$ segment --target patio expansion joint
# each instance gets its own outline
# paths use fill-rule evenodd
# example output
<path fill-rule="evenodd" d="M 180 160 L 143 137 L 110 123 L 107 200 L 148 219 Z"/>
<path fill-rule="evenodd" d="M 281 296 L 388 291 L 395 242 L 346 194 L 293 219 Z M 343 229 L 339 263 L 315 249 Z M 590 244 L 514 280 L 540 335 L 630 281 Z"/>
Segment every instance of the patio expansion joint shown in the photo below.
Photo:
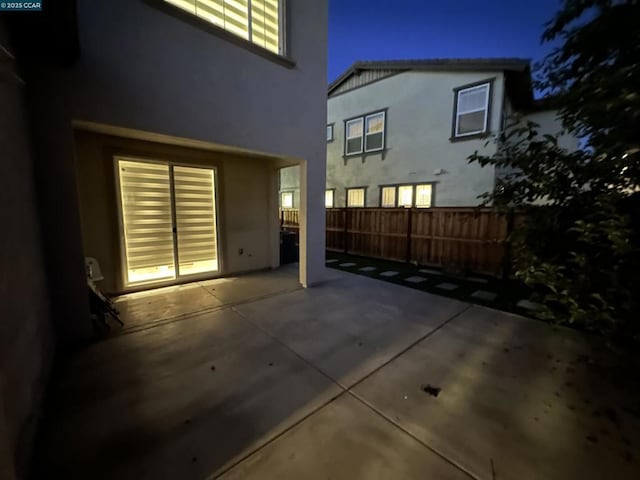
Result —
<path fill-rule="evenodd" d="M 228 472 L 264 448 L 274 442 L 337 399 L 347 394 L 373 412 L 389 422 L 402 432 L 415 440 L 423 446 L 473 480 L 481 480 L 465 469 L 421 440 L 355 393 L 352 389 L 402 355 L 472 308 L 474 304 L 467 304 L 464 308 L 428 332 L 359 380 L 350 386 L 346 386 L 336 380 L 296 351 L 269 331 L 252 321 L 233 306 L 230 308 L 239 316 L 273 340 L 323 376 L 339 387 L 341 392 L 334 396 L 293 424 L 264 443 L 260 445 L 214 476 L 208 477 L 207 480 L 212 480 Z"/>

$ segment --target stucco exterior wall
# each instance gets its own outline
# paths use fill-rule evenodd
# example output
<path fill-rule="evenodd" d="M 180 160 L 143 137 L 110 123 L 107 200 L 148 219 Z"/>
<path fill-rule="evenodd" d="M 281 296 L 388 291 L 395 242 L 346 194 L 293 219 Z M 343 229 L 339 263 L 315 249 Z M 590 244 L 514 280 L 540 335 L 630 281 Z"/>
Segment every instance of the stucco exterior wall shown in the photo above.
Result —
<path fill-rule="evenodd" d="M 78 213 L 77 181 L 74 169 L 73 120 L 88 121 L 242 148 L 296 159 L 305 163 L 310 180 L 305 191 L 305 228 L 302 239 L 305 251 L 302 256 L 301 280 L 306 286 L 320 280 L 324 273 L 324 209 L 323 200 L 326 152 L 323 137 L 326 115 L 326 83 L 327 1 L 288 1 L 288 55 L 295 63 L 295 67 L 287 68 L 154 7 L 145 0 L 78 0 L 77 5 L 81 55 L 74 67 L 67 69 L 34 69 L 30 76 L 31 103 L 38 150 L 42 165 L 39 174 L 43 203 L 51 211 L 46 225 L 48 269 L 58 278 L 65 278 L 53 291 L 57 311 L 65 311 L 63 337 L 72 339 L 86 337 L 86 302 L 80 220 Z M 62 179 L 52 186 L 50 178 Z"/>
<path fill-rule="evenodd" d="M 31 150 L 24 94 L 25 88 L 14 76 L 16 70 L 10 60 L 0 58 L 4 64 L 0 76 L 0 178 L 4 179 L 0 193 L 0 215 L 3 233 L 0 237 L 0 478 L 9 479 L 26 477 L 26 471 L 42 399 L 54 351 L 54 338 L 49 311 L 49 298 L 42 251 L 43 240 L 38 221 L 37 195 L 34 177 L 34 160 Z M 4 34 L 3 24 L 0 19 L 0 44 L 10 49 Z"/>
<path fill-rule="evenodd" d="M 550 134 L 555 135 L 561 132 L 563 128 L 561 119 L 559 119 L 557 110 L 546 110 L 537 112 L 530 113 L 522 117 L 523 122 L 531 121 L 539 125 L 538 129 L 539 135 Z M 576 151 L 579 147 L 579 139 L 572 135 L 565 133 L 559 136 L 558 142 L 559 146 L 570 151 Z"/>
<path fill-rule="evenodd" d="M 379 185 L 405 183 L 434 183 L 434 206 L 471 206 L 479 204 L 478 196 L 494 186 L 494 172 L 492 168 L 482 168 L 475 164 L 469 165 L 466 158 L 477 150 L 488 153 L 495 151 L 493 143 L 485 148 L 486 140 L 478 139 L 451 142 L 454 101 L 454 88 L 481 81 L 493 79 L 492 100 L 490 110 L 490 130 L 497 133 L 501 124 L 504 84 L 502 72 L 408 72 L 395 75 L 346 93 L 329 98 L 327 123 L 334 123 L 334 140 L 327 143 L 327 188 L 335 188 L 335 207 L 345 207 L 346 188 L 367 186 L 366 206 L 379 206 L 380 198 Z M 387 108 L 386 152 L 344 158 L 344 120 L 383 108 Z M 295 189 L 296 169 L 289 169 L 281 174 L 281 190 Z M 441 168 L 446 172 L 438 176 L 433 172 Z"/>

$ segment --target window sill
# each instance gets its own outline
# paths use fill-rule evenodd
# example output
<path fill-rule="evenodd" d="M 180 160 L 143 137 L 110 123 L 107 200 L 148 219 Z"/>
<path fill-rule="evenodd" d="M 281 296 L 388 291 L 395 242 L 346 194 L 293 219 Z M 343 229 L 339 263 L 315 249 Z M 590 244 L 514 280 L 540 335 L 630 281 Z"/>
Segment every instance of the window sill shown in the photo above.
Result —
<path fill-rule="evenodd" d="M 449 141 L 453 143 L 458 142 L 460 142 L 468 140 L 475 140 L 484 138 L 488 138 L 490 134 L 490 132 L 482 132 L 484 133 L 480 133 L 471 135 L 461 136 L 457 137 L 453 136 L 449 138 Z"/>
<path fill-rule="evenodd" d="M 379 154 L 386 154 L 387 150 L 386 148 L 384 149 L 376 150 L 372 151 L 350 154 L 345 154 L 344 153 L 343 158 L 345 161 L 349 159 L 355 158 L 359 158 L 364 159 L 369 156 Z"/>
<path fill-rule="evenodd" d="M 288 57 L 272 52 L 260 46 L 227 31 L 176 6 L 161 0 L 143 0 L 149 5 L 165 13 L 189 24 L 194 27 L 206 32 L 217 36 L 225 40 L 266 59 L 290 69 L 294 68 L 297 63 Z"/>

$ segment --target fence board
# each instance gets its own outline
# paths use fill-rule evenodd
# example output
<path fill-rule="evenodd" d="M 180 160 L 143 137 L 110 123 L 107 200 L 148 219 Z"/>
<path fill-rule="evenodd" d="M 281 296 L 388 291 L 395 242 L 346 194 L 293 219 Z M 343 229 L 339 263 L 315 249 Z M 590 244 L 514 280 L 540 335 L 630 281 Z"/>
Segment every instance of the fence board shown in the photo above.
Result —
<path fill-rule="evenodd" d="M 505 266 L 506 242 L 509 227 L 506 217 L 489 208 L 451 207 L 438 207 L 426 209 L 384 208 L 335 208 L 326 210 L 326 246 L 328 250 L 345 252 L 365 256 L 400 261 L 410 261 L 422 265 L 450 267 L 494 275 L 500 275 Z M 281 210 L 281 223 L 284 230 L 299 231 L 299 211 L 294 209 Z"/>

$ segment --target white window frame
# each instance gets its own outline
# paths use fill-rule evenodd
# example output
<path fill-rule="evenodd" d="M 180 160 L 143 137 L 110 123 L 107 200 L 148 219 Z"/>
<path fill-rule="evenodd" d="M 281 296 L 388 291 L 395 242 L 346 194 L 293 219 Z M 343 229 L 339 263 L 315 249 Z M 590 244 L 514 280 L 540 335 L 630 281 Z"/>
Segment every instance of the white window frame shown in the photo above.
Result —
<path fill-rule="evenodd" d="M 364 187 L 354 187 L 350 188 L 346 188 L 346 204 L 347 208 L 362 208 L 366 207 L 366 188 Z M 349 193 L 352 191 L 357 191 L 360 190 L 363 192 L 362 199 L 363 197 L 363 204 L 361 205 L 350 205 L 349 202 Z"/>
<path fill-rule="evenodd" d="M 474 135 L 483 134 L 487 132 L 489 119 L 489 107 L 491 96 L 492 81 L 488 81 L 486 82 L 457 90 L 456 91 L 455 114 L 454 137 L 457 138 L 461 138 Z M 485 106 L 482 108 L 460 111 L 460 96 L 465 93 L 476 90 L 480 90 L 481 89 L 486 89 L 486 97 Z M 473 132 L 459 133 L 459 120 L 461 115 L 478 112 L 483 111 L 485 112 L 484 118 L 484 122 L 482 130 L 475 131 Z"/>
<path fill-rule="evenodd" d="M 334 124 L 332 123 L 333 124 L 328 124 L 326 128 L 327 128 L 327 132 L 326 139 L 327 142 L 332 142 L 334 139 Z"/>
<path fill-rule="evenodd" d="M 423 183 L 419 184 L 414 184 L 414 191 L 413 195 L 414 197 L 413 204 L 414 208 L 431 208 L 433 205 L 433 195 L 434 185 L 431 183 Z M 418 187 L 426 187 L 429 186 L 429 205 L 417 205 L 418 195 Z"/>
<path fill-rule="evenodd" d="M 356 155 L 363 153 L 364 142 L 365 130 L 364 117 L 358 117 L 353 119 L 347 120 L 345 123 L 345 156 Z M 361 136 L 355 136 L 349 137 L 349 126 L 354 123 L 358 123 L 359 121 L 362 125 Z M 356 138 L 360 138 L 360 147 L 358 151 L 350 152 L 348 150 L 348 141 Z"/>
<path fill-rule="evenodd" d="M 288 192 L 281 192 L 280 203 L 282 209 L 290 209 L 294 208 L 294 192 L 290 191 L 286 191 Z M 285 206 L 285 196 L 290 196 L 291 200 L 291 205 L 289 206 Z"/>
<path fill-rule="evenodd" d="M 208 25 L 221 30 L 275 55 L 282 56 L 286 56 L 286 40 L 285 36 L 286 24 L 286 0 L 278 0 L 278 30 L 277 34 L 278 38 L 278 53 L 254 41 L 252 15 L 252 0 L 246 0 L 248 9 L 247 16 L 248 25 L 247 26 L 247 38 L 222 25 L 216 23 L 197 13 L 197 3 L 192 0 L 164 0 L 164 3 L 168 4 L 192 15 L 200 19 Z"/>
<path fill-rule="evenodd" d="M 386 128 L 386 113 L 385 110 L 366 115 L 364 118 L 363 130 L 364 144 L 364 151 L 368 153 L 368 152 L 372 152 L 384 150 L 385 146 Z M 381 132 L 377 132 L 370 134 L 367 131 L 367 122 L 369 118 L 374 117 L 382 115 L 382 128 Z M 381 147 L 373 149 L 367 149 L 367 138 L 369 135 L 374 135 L 376 134 L 382 134 L 382 138 Z"/>
<path fill-rule="evenodd" d="M 334 208 L 335 206 L 335 189 L 326 189 L 325 192 L 325 208 Z M 330 192 L 331 196 L 331 200 L 330 205 L 328 205 L 327 196 Z"/>
<path fill-rule="evenodd" d="M 422 183 L 387 185 L 380 185 L 380 208 L 429 208 L 433 207 L 434 189 L 434 183 L 430 182 L 426 182 Z M 417 188 L 424 186 L 430 186 L 430 191 L 429 206 L 423 205 L 417 205 Z M 400 205 L 400 189 L 403 188 L 411 188 L 411 205 Z M 393 189 L 394 193 L 394 205 L 386 205 L 383 203 L 384 193 L 384 189 Z"/>
<path fill-rule="evenodd" d="M 369 153 L 381 151 L 386 148 L 386 110 L 381 110 L 370 113 L 349 119 L 345 121 L 345 132 L 344 139 L 345 137 L 344 155 L 347 156 L 360 155 L 364 153 Z M 356 136 L 350 137 L 348 136 L 349 124 L 360 122 L 362 123 L 362 134 L 360 144 L 360 148 L 358 151 L 348 152 L 348 141 L 359 137 Z M 367 120 L 372 117 L 381 116 L 382 116 L 382 131 L 371 134 L 367 134 Z M 368 149 L 366 146 L 366 140 L 368 135 L 381 134 L 382 134 L 382 142 L 381 147 L 373 149 Z"/>

